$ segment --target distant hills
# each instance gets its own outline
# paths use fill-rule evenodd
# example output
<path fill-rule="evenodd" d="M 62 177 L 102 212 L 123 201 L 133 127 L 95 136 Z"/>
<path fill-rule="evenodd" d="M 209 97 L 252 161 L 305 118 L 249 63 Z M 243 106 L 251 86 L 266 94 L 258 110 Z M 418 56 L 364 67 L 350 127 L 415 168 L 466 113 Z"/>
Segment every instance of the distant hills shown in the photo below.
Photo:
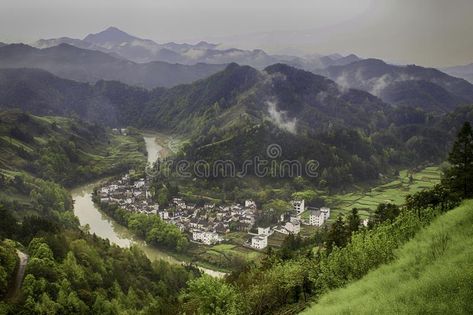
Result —
<path fill-rule="evenodd" d="M 60 78 L 48 72 L 38 69 L 0 69 L 0 109 L 12 109 L 17 108 L 38 115 L 70 116 L 79 117 L 85 120 L 111 126 L 124 125 L 128 112 L 129 108 L 139 109 L 150 97 L 151 93 L 144 89 L 131 87 L 119 82 L 110 82 L 100 81 L 93 85 Z"/>
<path fill-rule="evenodd" d="M 290 126 L 292 121 L 299 121 L 289 130 L 294 133 L 300 130 L 320 130 L 336 125 L 370 128 L 381 122 L 375 117 L 376 113 L 390 107 L 376 97 L 360 90 L 343 90 L 332 81 L 320 76 L 282 64 L 278 64 L 268 67 L 262 72 L 248 66 L 242 66 L 232 63 L 222 71 L 202 80 L 168 89 L 159 88 L 150 91 L 118 82 L 98 80 L 94 85 L 61 78 L 48 72 L 37 69 L 0 69 L 0 104 L 5 107 L 18 107 L 36 114 L 47 115 L 69 115 L 73 113 L 87 120 L 105 123 L 112 125 L 126 123 L 154 128 L 173 129 L 178 132 L 196 130 L 210 120 L 222 126 L 227 122 L 234 122 L 233 118 L 227 120 L 231 113 L 239 113 L 259 119 L 267 119 L 283 126 Z M 134 120 L 124 121 L 121 117 Z"/>
<path fill-rule="evenodd" d="M 448 74 L 456 77 L 465 79 L 471 83 L 473 83 L 473 63 L 470 64 L 457 66 L 446 68 L 440 69 L 444 72 Z"/>
<path fill-rule="evenodd" d="M 199 79 L 204 78 L 223 69 L 224 65 L 197 64 L 193 65 L 170 64 L 165 62 L 154 62 L 143 64 L 136 63 L 98 51 L 80 48 L 67 44 L 62 44 L 48 48 L 39 49 L 23 44 L 13 44 L 0 47 L 0 68 L 37 68 L 45 70 L 64 78 L 84 82 L 89 82 L 93 83 L 99 80 L 117 80 L 127 84 L 148 88 L 160 87 L 169 87 L 184 83 L 189 83 Z"/>
<path fill-rule="evenodd" d="M 105 30 L 95 34 L 89 34 L 83 39 L 74 39 L 66 37 L 47 39 L 42 39 L 32 44 L 36 48 L 48 48 L 65 43 L 80 48 L 100 51 L 138 63 L 146 63 L 154 61 L 159 61 L 192 65 L 199 63 L 218 64 L 226 64 L 234 62 L 243 65 L 248 65 L 260 69 L 279 62 L 283 62 L 306 69 L 312 69 L 323 68 L 332 65 L 346 64 L 360 59 L 354 55 L 344 57 L 336 54 L 327 56 L 313 55 L 302 58 L 293 56 L 271 55 L 259 49 L 245 50 L 234 48 L 223 49 L 219 45 L 202 41 L 196 44 L 180 44 L 172 42 L 160 44 L 148 39 L 143 39 L 129 34 L 115 27 L 110 27 Z"/>
<path fill-rule="evenodd" d="M 396 105 L 405 105 L 419 107 L 429 111 L 435 111 L 442 112 L 451 110 L 457 106 L 473 103 L 473 85 L 462 79 L 451 76 L 436 69 L 411 65 L 403 66 L 391 65 L 377 59 L 367 59 L 340 66 L 331 66 L 317 72 L 335 81 L 342 86 L 365 90 L 381 98 L 386 102 Z"/>

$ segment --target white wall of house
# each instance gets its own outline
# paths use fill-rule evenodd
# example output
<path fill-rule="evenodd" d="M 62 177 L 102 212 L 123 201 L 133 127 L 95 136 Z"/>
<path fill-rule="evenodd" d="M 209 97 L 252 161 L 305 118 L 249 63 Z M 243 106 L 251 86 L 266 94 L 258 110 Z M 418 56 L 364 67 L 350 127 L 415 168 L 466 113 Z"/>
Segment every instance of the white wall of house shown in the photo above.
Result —
<path fill-rule="evenodd" d="M 251 246 L 256 249 L 263 249 L 267 247 L 267 236 L 262 236 L 258 235 L 260 236 L 254 236 L 251 241 Z"/>
<path fill-rule="evenodd" d="M 322 226 L 325 221 L 325 217 L 324 213 L 319 210 L 314 210 L 310 212 L 309 217 L 309 224 L 315 226 Z"/>
<path fill-rule="evenodd" d="M 258 227 L 258 235 L 264 235 L 269 236 L 271 232 L 271 231 L 270 227 Z"/>
<path fill-rule="evenodd" d="M 322 207 L 321 209 L 320 207 L 320 211 L 323 213 L 324 217 L 325 222 L 330 216 L 330 208 L 326 207 Z"/>
<path fill-rule="evenodd" d="M 303 200 L 293 200 L 292 203 L 293 207 L 297 214 L 300 214 L 305 211 L 305 201 Z"/>

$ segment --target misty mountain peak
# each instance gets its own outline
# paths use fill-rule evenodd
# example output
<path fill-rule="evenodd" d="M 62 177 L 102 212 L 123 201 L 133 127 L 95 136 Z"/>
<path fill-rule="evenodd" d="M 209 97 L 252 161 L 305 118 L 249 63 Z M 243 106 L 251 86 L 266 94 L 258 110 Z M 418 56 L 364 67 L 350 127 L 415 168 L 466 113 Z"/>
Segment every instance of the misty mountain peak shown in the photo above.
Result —
<path fill-rule="evenodd" d="M 90 34 L 85 37 L 84 40 L 85 41 L 97 44 L 101 44 L 109 42 L 117 42 L 119 43 L 132 40 L 137 39 L 137 38 L 115 27 L 112 26 L 101 32 L 94 34 Z"/>

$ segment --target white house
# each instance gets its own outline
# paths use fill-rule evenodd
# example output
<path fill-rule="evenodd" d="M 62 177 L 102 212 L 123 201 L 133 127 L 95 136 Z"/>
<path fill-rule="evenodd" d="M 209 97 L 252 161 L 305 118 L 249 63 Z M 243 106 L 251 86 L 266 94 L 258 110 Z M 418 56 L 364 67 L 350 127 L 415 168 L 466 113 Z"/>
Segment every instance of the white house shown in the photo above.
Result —
<path fill-rule="evenodd" d="M 325 216 L 323 212 L 319 210 L 311 210 L 309 213 L 309 225 L 317 226 L 321 226 L 324 222 L 325 220 Z"/>
<path fill-rule="evenodd" d="M 134 182 L 134 188 L 137 188 L 138 189 L 144 186 L 145 184 L 145 183 L 144 179 L 140 179 L 140 180 Z"/>
<path fill-rule="evenodd" d="M 245 200 L 245 208 L 256 208 L 256 203 L 252 200 Z"/>
<path fill-rule="evenodd" d="M 270 227 L 258 227 L 258 235 L 264 235 L 268 236 L 271 234 L 271 230 Z"/>
<path fill-rule="evenodd" d="M 267 240 L 267 236 L 263 235 L 258 235 L 251 238 L 251 247 L 255 248 L 256 249 L 262 249 L 266 248 L 268 244 Z"/>
<path fill-rule="evenodd" d="M 163 220 L 167 220 L 169 219 L 169 215 L 168 211 L 159 211 L 158 213 L 161 219 Z M 157 211 L 157 209 L 153 209 L 156 211 Z"/>
<path fill-rule="evenodd" d="M 223 238 L 221 236 L 214 232 L 203 231 L 199 230 L 194 230 L 192 233 L 192 239 L 195 241 L 201 242 L 204 244 L 208 245 L 212 245 L 217 243 L 223 241 Z"/>
<path fill-rule="evenodd" d="M 293 218 L 292 217 L 290 221 L 285 223 L 284 228 L 289 234 L 299 234 L 300 232 L 300 221 L 297 219 Z"/>
<path fill-rule="evenodd" d="M 293 206 L 294 212 L 295 210 L 297 214 L 300 214 L 305 211 L 305 201 L 303 200 L 295 200 L 291 202 Z"/>
<path fill-rule="evenodd" d="M 114 191 L 118 189 L 118 185 L 114 184 L 110 185 L 109 186 L 109 192 L 110 192 Z"/>
<path fill-rule="evenodd" d="M 326 207 L 322 207 L 321 209 L 320 207 L 320 211 L 323 213 L 324 217 L 324 221 L 326 221 L 330 216 L 330 208 Z"/>

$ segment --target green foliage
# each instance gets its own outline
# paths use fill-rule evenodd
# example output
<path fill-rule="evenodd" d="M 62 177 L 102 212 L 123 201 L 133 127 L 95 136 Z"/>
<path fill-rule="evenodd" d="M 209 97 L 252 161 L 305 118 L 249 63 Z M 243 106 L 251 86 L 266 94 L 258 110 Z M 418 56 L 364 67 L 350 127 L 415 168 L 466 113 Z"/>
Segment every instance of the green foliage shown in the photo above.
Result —
<path fill-rule="evenodd" d="M 473 271 L 471 267 L 472 254 L 470 249 L 473 244 L 473 205 L 472 201 L 467 201 L 461 206 L 439 217 L 401 248 L 395 252 L 396 260 L 391 263 L 369 273 L 364 278 L 349 285 L 345 288 L 334 291 L 322 296 L 318 302 L 303 314 L 342 314 L 346 313 L 367 314 L 373 313 L 382 314 L 401 313 L 418 314 L 422 313 L 437 314 L 453 313 L 458 314 L 470 314 L 473 310 L 470 298 L 473 292 L 470 284 L 473 280 Z"/>
<path fill-rule="evenodd" d="M 348 230 L 350 234 L 359 230 L 361 224 L 361 220 L 359 215 L 358 212 L 357 208 L 353 208 L 347 220 L 348 222 Z"/>
<path fill-rule="evenodd" d="M 458 134 L 457 138 L 449 155 L 448 160 L 452 166 L 447 171 L 445 175 L 445 181 L 452 191 L 458 194 L 462 198 L 468 198 L 473 196 L 473 185 L 471 184 L 473 181 L 473 131 L 470 123 L 465 122 Z"/>
<path fill-rule="evenodd" d="M 174 225 L 164 222 L 158 215 L 150 215 L 138 213 L 132 213 L 127 211 L 112 204 L 101 203 L 100 206 L 103 210 L 121 224 L 127 227 L 135 234 L 139 237 L 144 239 L 152 245 L 162 247 L 180 252 L 186 251 L 189 245 L 187 237 Z"/>
<path fill-rule="evenodd" d="M 181 296 L 184 314 L 198 314 L 205 315 L 209 314 L 216 315 L 229 315 L 244 314 L 237 289 L 231 285 L 227 284 L 220 280 L 206 275 L 200 277 L 189 282 L 188 287 Z"/>
<path fill-rule="evenodd" d="M 16 250 L 11 241 L 3 240 L 0 244 L 0 298 L 4 298 L 14 278 L 16 267 L 18 262 L 18 258 L 16 252 Z"/>
<path fill-rule="evenodd" d="M 445 203 L 440 202 L 434 204 L 424 205 L 421 216 L 417 210 L 408 207 L 401 209 L 394 205 L 384 204 L 379 207 L 380 220 L 374 221 L 372 229 L 360 228 L 358 213 L 354 210 L 346 220 L 340 217 L 331 226 L 327 231 L 322 230 L 319 235 L 315 235 L 313 242 L 321 245 L 325 242 L 326 247 L 314 248 L 312 244 L 290 236 L 284 243 L 282 249 L 275 253 L 269 253 L 269 257 L 264 259 L 261 266 L 249 267 L 238 275 L 233 275 L 227 281 L 237 287 L 242 295 L 241 299 L 247 307 L 246 312 L 250 314 L 261 314 L 272 313 L 283 310 L 298 309 L 307 301 L 308 297 L 317 297 L 329 291 L 346 285 L 364 276 L 372 270 L 395 259 L 397 249 L 411 238 L 438 215 L 456 204 L 455 202 Z M 449 239 L 443 235 L 436 238 L 435 243 L 430 249 L 431 255 L 438 256 L 448 247 Z"/>
<path fill-rule="evenodd" d="M 400 211 L 399 207 L 397 205 L 389 203 L 382 203 L 380 204 L 379 204 L 375 211 L 374 216 L 374 222 L 379 224 L 385 221 L 392 221 L 399 215 Z"/>
<path fill-rule="evenodd" d="M 339 216 L 335 222 L 331 225 L 327 236 L 327 242 L 326 246 L 329 251 L 334 247 L 344 247 L 347 242 L 350 236 L 349 231 L 346 226 L 344 220 L 342 216 Z"/>
<path fill-rule="evenodd" d="M 0 112 L 0 142 L 2 146 L 0 153 L 0 161 L 4 161 L 4 166 L 11 170 L 26 171 L 37 177 L 64 185 L 70 186 L 102 176 L 125 171 L 134 166 L 145 163 L 144 142 L 140 135 L 131 132 L 126 136 L 111 133 L 102 127 L 77 120 L 54 117 L 43 118 L 17 112 Z"/>
<path fill-rule="evenodd" d="M 173 266 L 162 261 L 152 264 L 141 251 L 135 248 L 127 249 L 121 249 L 95 237 L 81 232 L 69 230 L 63 234 L 66 238 L 65 246 L 69 250 L 63 259 L 56 257 L 50 247 L 50 237 L 40 238 L 33 238 L 28 247 L 30 257 L 27 267 L 25 280 L 22 287 L 23 299 L 19 306 L 19 310 L 43 314 L 121 314 L 125 313 L 156 314 L 178 313 L 177 292 L 186 286 L 186 282 L 194 277 L 194 271 L 178 266 Z"/>

